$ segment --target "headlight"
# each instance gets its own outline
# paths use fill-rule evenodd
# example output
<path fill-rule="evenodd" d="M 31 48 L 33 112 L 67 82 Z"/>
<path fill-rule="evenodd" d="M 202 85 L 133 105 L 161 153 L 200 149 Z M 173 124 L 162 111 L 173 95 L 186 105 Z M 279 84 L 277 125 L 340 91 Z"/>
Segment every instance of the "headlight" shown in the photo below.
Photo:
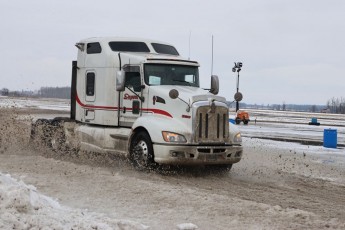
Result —
<path fill-rule="evenodd" d="M 182 135 L 175 133 L 164 131 L 162 133 L 163 137 L 166 142 L 178 142 L 183 143 L 187 142 L 186 138 Z"/>
<path fill-rule="evenodd" d="M 234 136 L 233 142 L 236 143 L 241 143 L 242 141 L 241 135 L 242 134 L 238 133 Z"/>

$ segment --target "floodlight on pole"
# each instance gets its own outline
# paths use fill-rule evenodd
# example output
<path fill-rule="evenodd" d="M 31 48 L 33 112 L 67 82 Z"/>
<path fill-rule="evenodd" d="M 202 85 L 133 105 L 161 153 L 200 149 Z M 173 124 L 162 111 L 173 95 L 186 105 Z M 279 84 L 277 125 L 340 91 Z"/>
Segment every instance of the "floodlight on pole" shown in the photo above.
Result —
<path fill-rule="evenodd" d="M 236 63 L 235 61 L 234 65 L 235 64 L 233 68 L 232 69 L 233 72 L 237 72 L 237 79 L 236 88 L 236 92 L 234 96 L 234 98 L 236 102 L 236 113 L 239 109 L 239 100 L 240 102 L 243 98 L 243 96 L 239 91 L 239 73 L 241 70 L 242 66 L 242 62 L 238 62 Z"/>

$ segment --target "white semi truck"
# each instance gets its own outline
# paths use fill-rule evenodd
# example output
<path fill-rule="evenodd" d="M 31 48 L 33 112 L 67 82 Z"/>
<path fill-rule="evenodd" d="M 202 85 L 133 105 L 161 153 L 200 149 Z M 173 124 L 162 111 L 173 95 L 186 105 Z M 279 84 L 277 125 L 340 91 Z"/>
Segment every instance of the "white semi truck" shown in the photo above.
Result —
<path fill-rule="evenodd" d="M 218 96 L 219 84 L 217 76 L 211 76 L 211 87 L 207 90 L 200 88 L 199 81 L 199 64 L 195 61 L 183 59 L 173 45 L 151 40 L 113 37 L 83 39 L 76 44 L 78 51 L 77 61 L 72 62 L 71 109 L 70 118 L 56 118 L 52 120 L 38 119 L 31 130 L 33 139 L 41 129 L 45 142 L 56 151 L 67 149 L 85 150 L 95 152 L 112 152 L 126 155 L 136 168 L 143 168 L 154 167 L 159 164 L 180 165 L 209 165 L 213 167 L 230 169 L 233 164 L 239 162 L 242 156 L 242 143 L 241 134 L 235 126 L 229 123 L 229 110 L 224 97 Z"/>

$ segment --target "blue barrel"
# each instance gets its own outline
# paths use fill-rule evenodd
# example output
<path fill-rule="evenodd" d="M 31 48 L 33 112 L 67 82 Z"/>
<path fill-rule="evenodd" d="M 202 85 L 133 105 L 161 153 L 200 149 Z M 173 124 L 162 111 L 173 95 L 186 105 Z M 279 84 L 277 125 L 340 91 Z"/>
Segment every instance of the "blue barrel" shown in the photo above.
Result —
<path fill-rule="evenodd" d="M 233 124 L 235 124 L 235 120 L 233 119 L 229 119 L 229 122 Z"/>
<path fill-rule="evenodd" d="M 337 129 L 324 129 L 324 135 L 323 142 L 324 142 L 323 146 L 327 148 L 337 148 Z"/>
<path fill-rule="evenodd" d="M 317 123 L 317 118 L 313 117 L 311 120 L 312 123 Z"/>

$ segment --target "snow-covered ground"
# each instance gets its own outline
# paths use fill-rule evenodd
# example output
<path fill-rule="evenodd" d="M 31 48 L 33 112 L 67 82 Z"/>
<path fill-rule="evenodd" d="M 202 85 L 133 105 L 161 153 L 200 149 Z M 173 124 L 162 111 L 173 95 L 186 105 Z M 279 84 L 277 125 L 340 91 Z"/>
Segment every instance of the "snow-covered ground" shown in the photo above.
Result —
<path fill-rule="evenodd" d="M 103 214 L 93 213 L 86 210 L 74 209 L 62 206 L 54 199 L 42 194 L 32 185 L 27 185 L 22 181 L 18 181 L 7 174 L 0 173 L 0 229 L 67 229 L 98 229 L 102 230 L 119 229 L 148 229 L 148 226 L 131 221 L 111 219 Z"/>
<path fill-rule="evenodd" d="M 21 98 L 3 97 L 4 96 L 0 97 L 0 107 L 3 108 L 12 108 L 33 109 L 42 109 L 46 110 L 65 111 L 69 111 L 70 109 L 70 100 L 64 99 L 41 98 Z"/>
<path fill-rule="evenodd" d="M 238 125 L 243 135 L 244 155 L 242 161 L 235 165 L 230 173 L 222 176 L 195 173 L 172 176 L 150 173 L 136 172 L 126 164 L 110 163 L 92 163 L 98 159 L 68 158 L 66 162 L 59 157 L 55 159 L 43 152 L 39 153 L 26 150 L 26 141 L 16 137 L 21 131 L 19 126 L 6 123 L 0 128 L 2 141 L 6 140 L 12 146 L 0 146 L 0 229 L 236 229 L 277 229 L 326 228 L 341 229 L 345 228 L 345 213 L 343 209 L 345 202 L 345 147 L 329 148 L 308 144 L 300 144 L 297 140 L 304 139 L 322 142 L 323 132 L 327 128 L 337 129 L 339 144 L 344 145 L 344 115 L 319 114 L 250 110 L 251 122 L 247 125 Z M 17 99 L 0 97 L 0 107 L 39 110 L 69 111 L 69 100 L 35 99 Z M 318 117 L 321 126 L 308 126 L 311 117 Z M 284 139 L 295 139 L 295 142 L 285 142 Z M 280 141 L 270 140 L 278 136 Z"/>
<path fill-rule="evenodd" d="M 315 144 L 323 145 L 324 131 L 329 129 L 336 130 L 337 134 L 337 142 L 340 147 L 345 147 L 345 115 L 343 114 L 308 113 L 304 112 L 281 111 L 259 110 L 248 110 L 251 120 L 247 126 L 242 123 L 239 126 L 243 136 L 247 137 L 264 138 L 278 140 L 291 140 L 297 142 L 304 142 L 308 144 L 308 141 Z M 320 126 L 308 125 L 312 117 L 317 118 L 320 123 Z"/>
<path fill-rule="evenodd" d="M 10 174 L 3 174 L 0 167 L 0 229 L 92 229 L 149 229 L 146 225 L 124 219 L 118 219 L 110 218 L 105 215 L 100 213 L 90 212 L 85 209 L 75 209 L 65 206 L 60 205 L 56 199 L 43 195 L 32 185 L 26 185 L 23 181 L 12 178 Z M 0 96 L 0 108 L 13 109 L 28 109 L 32 111 L 37 110 L 70 111 L 70 100 L 61 99 L 39 98 L 18 98 L 6 97 Z M 198 227 L 191 223 L 180 223 L 176 225 L 177 229 L 195 229 Z M 54 118 L 53 114 L 41 114 L 46 118 Z M 34 114 L 28 114 L 32 119 L 40 115 Z"/>
<path fill-rule="evenodd" d="M 344 121 L 345 115 L 343 114 L 317 113 L 306 112 L 286 111 L 266 110 L 244 109 L 249 113 L 251 121 L 254 122 L 256 118 L 258 122 L 270 122 L 289 123 L 304 124 L 308 124 L 311 120 L 311 118 L 317 118 L 317 120 L 321 125 L 340 126 L 345 126 L 345 119 Z"/>

